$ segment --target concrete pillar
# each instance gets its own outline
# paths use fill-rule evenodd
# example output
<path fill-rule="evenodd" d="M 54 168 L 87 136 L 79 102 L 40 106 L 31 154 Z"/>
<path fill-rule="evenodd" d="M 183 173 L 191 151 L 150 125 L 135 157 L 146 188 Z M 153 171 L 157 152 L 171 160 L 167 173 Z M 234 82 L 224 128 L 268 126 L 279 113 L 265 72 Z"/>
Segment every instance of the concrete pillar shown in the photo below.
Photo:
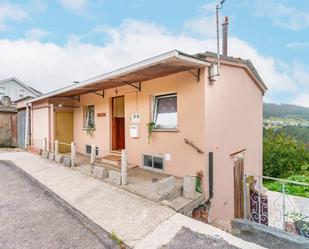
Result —
<path fill-rule="evenodd" d="M 45 136 L 43 142 L 43 147 L 44 151 L 47 151 L 47 139 Z"/>
<path fill-rule="evenodd" d="M 121 153 L 121 184 L 123 185 L 127 185 L 127 154 L 126 150 L 122 150 Z"/>
<path fill-rule="evenodd" d="M 59 153 L 59 142 L 60 141 L 56 140 L 55 139 L 54 146 L 55 158 Z"/>
<path fill-rule="evenodd" d="M 95 145 L 91 145 L 91 165 L 94 165 L 95 164 L 96 152 L 96 146 Z"/>
<path fill-rule="evenodd" d="M 75 167 L 76 157 L 76 146 L 74 142 L 71 142 L 71 167 Z"/>

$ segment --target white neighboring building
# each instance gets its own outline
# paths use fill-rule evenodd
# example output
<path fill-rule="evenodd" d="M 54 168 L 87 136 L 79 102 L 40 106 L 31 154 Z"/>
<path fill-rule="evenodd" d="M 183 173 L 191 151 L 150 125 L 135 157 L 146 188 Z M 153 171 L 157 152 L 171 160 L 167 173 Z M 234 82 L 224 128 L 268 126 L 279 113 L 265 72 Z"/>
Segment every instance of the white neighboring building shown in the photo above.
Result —
<path fill-rule="evenodd" d="M 27 97 L 37 97 L 41 95 L 42 93 L 36 90 L 15 78 L 13 78 L 15 77 L 3 80 L 0 81 L 0 100 L 1 100 L 3 96 L 9 96 L 11 100 L 15 102 L 16 101 L 22 98 Z"/>

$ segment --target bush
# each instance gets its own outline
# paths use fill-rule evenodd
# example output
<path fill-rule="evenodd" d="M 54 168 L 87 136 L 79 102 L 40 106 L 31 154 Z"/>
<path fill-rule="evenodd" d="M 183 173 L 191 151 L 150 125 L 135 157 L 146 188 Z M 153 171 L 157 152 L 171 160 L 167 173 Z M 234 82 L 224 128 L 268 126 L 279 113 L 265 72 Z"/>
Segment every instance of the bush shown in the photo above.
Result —
<path fill-rule="evenodd" d="M 309 186 L 304 186 L 291 183 L 285 183 L 285 190 L 286 194 L 294 195 L 298 196 L 305 197 L 309 198 Z M 277 181 L 267 180 L 263 182 L 264 187 L 272 191 L 281 192 L 282 192 L 282 183 Z M 309 178 L 308 176 L 300 175 L 294 175 L 287 178 L 287 180 L 289 180 L 299 182 L 308 183 L 309 185 Z"/>
<path fill-rule="evenodd" d="M 303 143 L 297 142 L 293 139 L 286 136 L 282 131 L 276 131 L 272 129 L 267 129 L 264 134 L 263 147 L 263 159 L 264 163 L 263 172 L 264 175 L 273 177 L 282 178 L 286 178 L 292 175 L 309 175 L 308 171 L 309 157 L 309 152 Z"/>

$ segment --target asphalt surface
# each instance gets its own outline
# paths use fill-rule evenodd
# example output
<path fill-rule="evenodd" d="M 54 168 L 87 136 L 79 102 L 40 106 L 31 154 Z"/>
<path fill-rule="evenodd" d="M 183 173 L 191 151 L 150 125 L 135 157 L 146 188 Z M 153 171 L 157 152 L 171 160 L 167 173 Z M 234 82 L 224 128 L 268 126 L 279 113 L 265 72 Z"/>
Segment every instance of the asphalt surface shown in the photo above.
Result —
<path fill-rule="evenodd" d="M 101 230 L 84 217 L 76 215 L 68 206 L 39 184 L 32 180 L 17 168 L 9 164 L 0 161 L 0 249 L 42 249 L 87 248 L 91 249 L 102 248 L 119 248 L 116 244 L 105 231 Z"/>
<path fill-rule="evenodd" d="M 177 233 L 173 239 L 167 244 L 161 247 L 160 249 L 193 249 L 241 249 L 228 243 L 220 237 L 216 237 L 202 234 L 195 232 L 186 227 L 182 227 Z"/>

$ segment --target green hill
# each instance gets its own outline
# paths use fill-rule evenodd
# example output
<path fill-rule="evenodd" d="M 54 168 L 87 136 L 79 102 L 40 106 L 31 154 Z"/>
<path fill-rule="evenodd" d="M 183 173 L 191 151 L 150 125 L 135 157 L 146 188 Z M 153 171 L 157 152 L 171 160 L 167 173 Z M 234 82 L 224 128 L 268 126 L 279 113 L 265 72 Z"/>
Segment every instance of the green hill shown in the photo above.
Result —
<path fill-rule="evenodd" d="M 264 103 L 264 118 L 274 117 L 287 118 L 299 118 L 309 120 L 309 108 L 298 106 L 296 105 L 284 104 Z"/>

